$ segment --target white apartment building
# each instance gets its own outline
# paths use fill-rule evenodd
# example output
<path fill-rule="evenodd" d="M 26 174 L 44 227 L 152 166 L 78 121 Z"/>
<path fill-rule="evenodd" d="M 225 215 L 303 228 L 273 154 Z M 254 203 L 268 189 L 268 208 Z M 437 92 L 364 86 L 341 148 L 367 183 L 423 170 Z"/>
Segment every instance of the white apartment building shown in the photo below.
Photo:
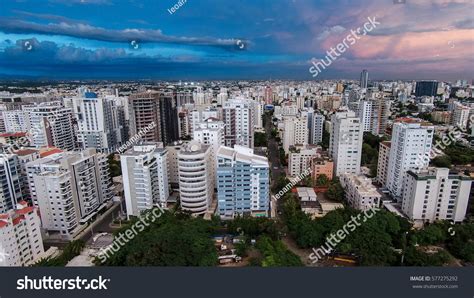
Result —
<path fill-rule="evenodd" d="M 2 111 L 4 124 L 6 133 L 7 132 L 27 132 L 29 127 L 29 119 L 27 113 L 21 110 L 5 110 L 7 111 Z"/>
<path fill-rule="evenodd" d="M 434 128 L 431 124 L 424 122 L 418 119 L 403 118 L 397 120 L 392 129 L 392 136 L 386 184 L 388 189 L 394 198 L 399 202 L 402 194 L 403 178 L 407 171 L 427 167 L 429 163 L 429 158 L 424 158 L 429 155 L 432 147 L 432 143 Z"/>
<path fill-rule="evenodd" d="M 13 267 L 27 266 L 33 264 L 41 258 L 44 253 L 44 249 L 42 240 L 40 227 L 41 223 L 38 208 L 32 207 L 28 207 L 26 202 L 18 202 L 16 208 L 0 214 L 0 266 Z"/>
<path fill-rule="evenodd" d="M 197 107 L 189 113 L 189 132 L 191 136 L 192 136 L 194 132 L 194 128 L 200 123 L 210 118 L 219 119 L 221 119 L 219 111 L 217 109 L 209 107 L 203 108 L 205 107 Z"/>
<path fill-rule="evenodd" d="M 223 121 L 219 121 L 218 119 L 214 118 L 209 118 L 199 123 L 198 122 L 194 130 L 193 136 L 193 140 L 197 141 L 203 144 L 211 146 L 213 151 L 214 158 L 220 146 L 223 146 L 225 142 L 224 137 L 224 129 L 225 125 Z"/>
<path fill-rule="evenodd" d="M 197 126 L 194 131 L 193 140 L 200 142 L 201 144 L 210 145 L 211 147 L 212 176 L 215 177 L 215 173 L 217 165 L 216 160 L 216 155 L 219 147 L 225 145 L 224 129 L 225 123 L 214 118 L 209 118 L 203 122 L 197 124 Z"/>
<path fill-rule="evenodd" d="M 250 148 L 254 148 L 254 129 L 255 107 L 255 102 L 248 99 L 239 98 L 235 99 L 231 99 L 224 104 L 223 109 L 223 118 L 225 125 L 225 145 L 231 147 L 238 145 L 245 146 Z"/>
<path fill-rule="evenodd" d="M 21 178 L 20 176 L 21 172 L 20 163 L 17 155 L 13 154 L 0 154 L 0 213 L 4 213 L 12 209 L 23 199 L 23 195 L 21 191 Z"/>
<path fill-rule="evenodd" d="M 290 150 L 288 161 L 289 160 L 288 168 L 290 176 L 294 177 L 298 176 L 304 172 L 311 171 L 311 165 L 313 158 L 318 157 L 318 147 L 314 146 L 306 145 L 298 145 L 292 150 Z"/>
<path fill-rule="evenodd" d="M 77 125 L 77 137 L 79 145 L 82 149 L 90 148 L 94 148 L 102 152 L 110 152 L 121 146 L 126 138 L 124 129 L 125 123 L 121 123 L 124 118 L 118 115 L 124 112 L 123 107 L 116 104 L 122 101 L 118 98 L 111 96 L 97 97 L 96 93 L 88 92 L 82 97 L 78 97 L 72 98 L 72 106 Z"/>
<path fill-rule="evenodd" d="M 360 174 L 360 170 L 363 136 L 363 128 L 359 118 L 355 116 L 355 112 L 336 112 L 331 117 L 331 128 L 329 150 L 330 157 L 333 159 L 334 165 L 334 174 L 338 176 L 344 173 Z"/>
<path fill-rule="evenodd" d="M 28 130 L 30 133 L 30 144 L 35 147 L 52 146 L 65 150 L 74 150 L 76 146 L 74 138 L 73 118 L 71 109 L 62 107 L 60 104 L 54 103 L 46 103 L 33 106 L 24 106 L 23 111 L 27 112 L 29 125 Z"/>
<path fill-rule="evenodd" d="M 270 193 L 269 186 L 269 167 L 268 158 L 254 154 L 253 149 L 237 145 L 232 148 L 221 146 L 217 155 L 218 160 L 217 177 L 218 203 L 218 211 L 221 218 L 232 218 L 237 215 L 268 216 L 269 206 L 269 197 Z"/>
<path fill-rule="evenodd" d="M 212 150 L 210 145 L 205 145 L 195 141 L 191 141 L 182 145 L 177 157 L 178 157 L 179 188 L 181 208 L 190 212 L 196 215 L 203 215 L 209 210 L 214 194 L 215 178 L 212 174 Z"/>
<path fill-rule="evenodd" d="M 472 179 L 470 177 L 460 174 L 449 173 L 449 169 L 445 168 L 430 168 L 419 171 L 407 171 L 404 181 L 402 207 L 402 211 L 413 221 L 432 222 L 438 220 L 449 220 L 455 222 L 461 222 L 465 219 L 471 188 Z"/>
<path fill-rule="evenodd" d="M 379 208 L 381 203 L 381 199 L 382 195 L 377 191 L 376 187 L 372 184 L 372 180 L 364 176 L 347 173 L 341 174 L 341 184 L 345 190 L 346 199 L 350 206 L 358 210 L 362 210 L 363 211 L 374 208 Z"/>
<path fill-rule="evenodd" d="M 298 115 L 298 107 L 295 105 L 290 105 L 275 106 L 274 109 L 274 116 L 278 118 L 279 117 L 290 116 L 294 116 Z"/>
<path fill-rule="evenodd" d="M 28 176 L 26 168 L 26 164 L 30 162 L 40 158 L 40 154 L 39 150 L 27 148 L 24 149 L 16 150 L 14 154 L 18 156 L 20 167 L 20 178 L 21 192 L 24 200 L 31 201 L 31 197 L 28 180 Z"/>
<path fill-rule="evenodd" d="M 379 148 L 379 152 L 377 168 L 377 176 L 376 178 L 377 182 L 385 186 L 387 181 L 389 160 L 390 154 L 391 142 L 387 141 L 382 141 L 384 142 L 380 142 Z"/>
<path fill-rule="evenodd" d="M 367 132 L 371 131 L 372 125 L 372 120 L 374 109 L 373 102 L 368 100 L 361 100 L 359 103 L 358 114 L 363 127 L 363 132 Z"/>
<path fill-rule="evenodd" d="M 127 217 L 134 216 L 139 216 L 143 211 L 151 209 L 158 204 L 163 208 L 167 208 L 167 202 L 170 194 L 168 174 L 168 162 L 167 157 L 168 151 L 164 148 L 162 143 L 144 143 L 133 147 L 120 156 L 125 200 L 127 213 Z"/>
<path fill-rule="evenodd" d="M 98 153 L 93 148 L 79 152 L 65 152 L 53 154 L 43 158 L 35 160 L 26 164 L 31 196 L 35 206 L 40 207 L 42 228 L 52 237 L 71 239 L 80 231 L 81 225 L 91 220 L 100 210 L 105 209 L 112 199 L 112 187 L 106 155 Z"/>
<path fill-rule="evenodd" d="M 458 102 L 454 102 L 453 104 L 453 108 L 451 120 L 451 124 L 458 127 L 462 129 L 466 129 L 467 128 L 470 112 L 471 109 L 469 107 L 465 106 Z"/>
<path fill-rule="evenodd" d="M 283 148 L 287 154 L 291 146 L 308 144 L 308 119 L 307 114 L 303 113 L 298 116 L 290 116 L 284 117 L 283 122 Z"/>

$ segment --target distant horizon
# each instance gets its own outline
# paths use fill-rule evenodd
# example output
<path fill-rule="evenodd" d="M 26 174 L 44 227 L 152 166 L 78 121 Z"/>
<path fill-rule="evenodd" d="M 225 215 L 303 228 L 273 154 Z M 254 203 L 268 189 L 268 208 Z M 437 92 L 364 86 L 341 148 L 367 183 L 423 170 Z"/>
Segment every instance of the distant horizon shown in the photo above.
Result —
<path fill-rule="evenodd" d="M 55 80 L 105 79 L 112 80 L 146 79 L 179 80 L 264 80 L 271 79 L 314 80 L 309 70 L 314 60 L 323 60 L 335 47 L 340 52 L 330 65 L 318 74 L 317 79 L 358 78 L 363 68 L 376 80 L 423 80 L 454 81 L 458 79 L 474 80 L 474 17 L 474 2 L 470 0 L 427 0 L 385 1 L 367 0 L 354 1 L 340 0 L 328 1 L 324 0 L 252 1 L 225 2 L 216 0 L 186 1 L 178 7 L 175 0 L 154 1 L 80 0 L 44 0 L 40 6 L 33 0 L 3 1 L 0 13 L 0 78 L 41 78 Z M 371 31 L 355 34 L 369 19 L 378 24 Z M 350 34 L 358 37 L 342 51 L 338 49 Z"/>
<path fill-rule="evenodd" d="M 342 78 L 320 79 L 297 79 L 293 78 L 263 79 L 252 79 L 241 77 L 243 78 L 227 79 L 180 79 L 142 78 L 138 79 L 118 78 L 98 78 L 94 79 L 90 78 L 55 78 L 33 77 L 4 77 L 0 73 L 0 82 L 16 81 L 33 82 L 37 82 L 41 81 L 48 82 L 72 82 L 76 81 L 83 82 L 102 82 L 106 81 L 119 82 L 136 82 L 138 83 L 147 81 L 164 82 L 172 82 L 176 83 L 181 81 L 182 83 L 201 82 L 212 82 L 221 81 L 225 82 L 236 81 L 253 81 L 264 82 L 266 81 L 271 82 L 284 81 L 307 82 L 341 81 L 354 81 L 358 83 L 359 79 L 353 78 Z M 400 78 L 390 79 L 371 79 L 369 76 L 369 82 L 392 82 L 399 81 L 406 82 L 429 81 L 434 81 L 446 83 L 454 83 L 457 81 L 467 81 L 469 85 L 473 85 L 474 79 L 459 78 L 451 80 L 427 79 L 404 79 Z"/>

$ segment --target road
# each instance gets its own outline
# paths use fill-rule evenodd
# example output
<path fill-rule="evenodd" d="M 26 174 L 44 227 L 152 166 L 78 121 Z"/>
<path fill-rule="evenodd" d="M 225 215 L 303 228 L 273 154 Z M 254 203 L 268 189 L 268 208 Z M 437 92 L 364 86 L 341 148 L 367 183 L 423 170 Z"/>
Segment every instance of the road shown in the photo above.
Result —
<path fill-rule="evenodd" d="M 272 117 L 269 115 L 265 115 L 266 119 L 265 129 L 268 137 L 268 157 L 270 164 L 271 168 L 272 186 L 274 182 L 275 183 L 277 178 L 281 175 L 285 176 L 286 174 L 283 167 L 281 165 L 279 155 L 279 149 L 278 144 L 275 139 L 271 138 L 271 132 L 274 127 L 272 121 Z"/>
<path fill-rule="evenodd" d="M 282 166 L 280 162 L 279 152 L 279 148 L 278 144 L 275 139 L 271 137 L 271 132 L 274 127 L 272 120 L 272 116 L 266 113 L 265 130 L 268 137 L 268 157 L 270 165 L 271 181 L 271 189 L 276 182 L 279 176 L 286 176 L 285 170 Z M 277 201 L 271 195 L 271 217 L 273 218 L 277 217 Z"/>

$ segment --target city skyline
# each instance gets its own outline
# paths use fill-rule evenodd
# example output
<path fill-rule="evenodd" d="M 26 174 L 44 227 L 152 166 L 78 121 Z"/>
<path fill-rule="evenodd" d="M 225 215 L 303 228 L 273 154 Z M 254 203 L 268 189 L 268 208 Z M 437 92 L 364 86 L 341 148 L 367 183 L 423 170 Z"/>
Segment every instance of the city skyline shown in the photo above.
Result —
<path fill-rule="evenodd" d="M 406 1 L 359 1 L 355 4 L 348 1 L 264 1 L 257 4 L 247 1 L 223 4 L 216 1 L 185 1 L 139 2 L 134 1 L 88 0 L 72 1 L 50 0 L 38 6 L 39 1 L 24 1 L 4 2 L 0 14 L 0 78 L 87 79 L 161 79 L 180 80 L 243 79 L 285 79 L 312 80 L 309 70 L 312 58 L 321 59 L 349 33 L 362 25 L 371 16 L 381 24 L 359 40 L 318 76 L 320 80 L 340 78 L 358 79 L 363 68 L 369 71 L 369 80 L 404 79 L 472 80 L 473 59 L 471 54 L 474 44 L 473 34 L 474 30 L 473 20 L 469 13 L 474 7 L 473 2 L 460 0 Z"/>

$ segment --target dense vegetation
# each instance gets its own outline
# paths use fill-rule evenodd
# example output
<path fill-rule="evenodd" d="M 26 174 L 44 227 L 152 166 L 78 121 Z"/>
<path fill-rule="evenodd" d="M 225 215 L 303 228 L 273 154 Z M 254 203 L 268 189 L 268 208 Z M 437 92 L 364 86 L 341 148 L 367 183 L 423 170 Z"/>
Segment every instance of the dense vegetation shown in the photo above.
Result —
<path fill-rule="evenodd" d="M 293 253 L 287 249 L 283 243 L 279 240 L 273 240 L 267 236 L 261 236 L 257 242 L 256 246 L 263 256 L 262 260 L 258 260 L 258 263 L 263 267 L 276 267 L 303 266 L 303 264 L 298 256 Z"/>
<path fill-rule="evenodd" d="M 359 257 L 360 265 L 377 266 L 386 265 L 397 266 L 402 264 L 406 266 L 441 266 L 451 260 L 451 254 L 465 261 L 474 262 L 474 224 L 466 224 L 453 226 L 455 235 L 448 234 L 450 223 L 442 222 L 429 225 L 421 230 L 413 230 L 410 223 L 404 219 L 384 210 L 379 210 L 374 216 L 359 226 L 337 245 L 336 251 L 340 253 L 352 253 Z M 286 195 L 283 209 L 283 218 L 291 234 L 299 247 L 306 248 L 319 247 L 325 245 L 327 237 L 339 230 L 361 212 L 350 208 L 338 209 L 328 213 L 324 218 L 312 219 L 301 210 L 297 200 L 291 195 Z M 422 248 L 431 245 L 448 248 L 449 253 L 441 248 L 438 252 L 431 253 L 425 252 Z"/>
<path fill-rule="evenodd" d="M 103 265 L 114 266 L 212 266 L 217 264 L 217 252 L 212 241 L 211 236 L 216 227 L 215 222 L 193 217 L 185 213 L 179 213 L 173 214 L 167 211 L 162 216 L 151 223 L 144 230 L 137 234 L 133 240 L 128 242 L 117 252 L 111 255 Z M 131 227 L 137 221 L 136 219 L 116 233 L 120 233 Z M 96 264 L 101 264 L 98 259 Z"/>
<path fill-rule="evenodd" d="M 114 159 L 114 154 L 110 154 L 108 157 L 108 161 L 110 172 L 111 177 L 116 177 L 122 175 L 121 168 L 121 162 Z"/>
<path fill-rule="evenodd" d="M 327 150 L 329 147 L 330 137 L 330 133 L 323 129 L 322 142 L 320 142 L 320 144 L 324 150 Z"/>
<path fill-rule="evenodd" d="M 260 132 L 255 132 L 254 135 L 254 146 L 257 147 L 267 147 L 268 145 L 268 141 L 266 133 Z"/>
<path fill-rule="evenodd" d="M 368 167 L 370 170 L 370 177 L 375 177 L 377 172 L 378 157 L 378 153 L 379 147 L 380 142 L 386 140 L 382 137 L 378 137 L 370 133 L 364 133 L 364 140 L 362 148 L 361 163 L 364 166 Z"/>
<path fill-rule="evenodd" d="M 254 238 L 258 237 L 262 235 L 266 235 L 270 237 L 274 240 L 278 239 L 278 229 L 277 224 L 274 220 L 266 218 L 260 217 L 237 217 L 233 220 L 227 222 L 227 232 L 231 234 L 242 234 Z"/>
<path fill-rule="evenodd" d="M 447 222 L 438 222 L 427 226 L 422 230 L 415 232 L 409 240 L 415 244 L 426 245 L 434 245 L 445 246 L 452 255 L 466 262 L 474 263 L 474 224 L 472 223 L 457 225 L 452 225 Z"/>
<path fill-rule="evenodd" d="M 329 182 L 329 186 L 326 195 L 328 199 L 339 202 L 344 202 L 345 194 L 345 192 L 342 186 L 338 177 L 336 177 L 331 181 Z M 326 175 L 322 175 L 320 176 L 324 176 Z"/>
<path fill-rule="evenodd" d="M 288 250 L 285 246 L 279 239 L 281 227 L 278 227 L 278 223 L 272 219 L 264 218 L 257 218 L 247 216 L 243 217 L 238 217 L 227 223 L 227 231 L 232 234 L 239 234 L 245 237 L 245 242 L 241 244 L 236 245 L 236 253 L 242 256 L 247 256 L 247 251 L 250 247 L 250 239 L 257 239 L 256 248 L 259 252 L 261 256 L 251 260 L 252 265 L 267 267 L 278 266 L 301 266 L 303 265 L 299 257 Z"/>

